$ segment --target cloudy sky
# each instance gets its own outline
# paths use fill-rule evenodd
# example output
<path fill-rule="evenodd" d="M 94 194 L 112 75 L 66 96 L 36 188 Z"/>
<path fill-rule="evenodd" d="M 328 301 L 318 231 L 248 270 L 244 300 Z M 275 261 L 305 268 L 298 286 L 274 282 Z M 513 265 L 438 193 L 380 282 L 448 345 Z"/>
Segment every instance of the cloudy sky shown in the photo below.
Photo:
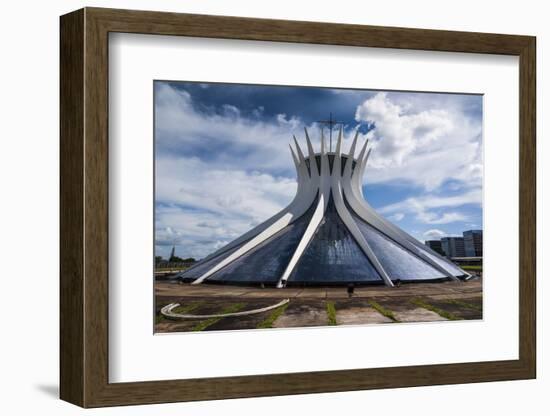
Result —
<path fill-rule="evenodd" d="M 319 126 L 316 121 L 328 118 L 329 113 L 344 124 L 344 151 L 348 150 L 357 129 L 361 140 L 370 138 L 373 149 L 363 181 L 364 195 L 375 209 L 421 241 L 448 235 L 461 235 L 464 230 L 482 228 L 482 96 L 476 95 L 442 94 L 363 90 L 155 81 L 155 254 L 167 257 L 174 244 L 178 256 L 201 258 L 268 218 L 290 202 L 296 190 L 295 171 L 288 147 L 294 133 L 305 148 L 303 128 L 307 127 L 315 147 L 319 148 Z"/>

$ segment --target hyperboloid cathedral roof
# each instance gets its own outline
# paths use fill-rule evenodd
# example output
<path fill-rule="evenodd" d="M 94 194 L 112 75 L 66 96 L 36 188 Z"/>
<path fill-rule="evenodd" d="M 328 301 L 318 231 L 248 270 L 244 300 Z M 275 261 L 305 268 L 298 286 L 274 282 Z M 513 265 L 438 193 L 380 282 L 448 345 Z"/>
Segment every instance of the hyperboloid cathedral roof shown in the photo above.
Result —
<path fill-rule="evenodd" d="M 396 281 L 411 282 L 451 280 L 468 277 L 467 273 L 423 244 L 394 224 L 374 211 L 363 196 L 362 180 L 366 165 L 372 149 L 368 149 L 368 140 L 364 142 L 359 153 L 355 156 L 358 137 L 357 132 L 347 155 L 342 152 L 342 128 L 339 134 L 335 152 L 327 151 L 322 131 L 320 151 L 315 152 L 306 128 L 305 133 L 308 153 L 306 157 L 295 137 L 295 150 L 290 146 L 291 153 L 297 172 L 298 189 L 294 199 L 285 209 L 210 255 L 191 268 L 179 274 L 178 278 L 195 283 L 261 284 L 281 287 L 292 285 L 382 284 L 393 286 Z"/>

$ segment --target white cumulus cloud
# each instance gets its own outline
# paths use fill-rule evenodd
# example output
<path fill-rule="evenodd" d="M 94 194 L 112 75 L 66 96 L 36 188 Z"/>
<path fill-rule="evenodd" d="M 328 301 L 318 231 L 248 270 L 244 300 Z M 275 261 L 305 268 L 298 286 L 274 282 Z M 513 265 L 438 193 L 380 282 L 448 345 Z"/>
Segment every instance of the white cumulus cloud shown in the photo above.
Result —
<path fill-rule="evenodd" d="M 405 216 L 405 214 L 399 212 L 389 216 L 388 219 L 392 221 L 396 221 L 397 222 L 402 220 Z"/>
<path fill-rule="evenodd" d="M 444 231 L 437 229 L 430 229 L 423 233 L 423 237 L 424 236 L 426 240 L 438 240 L 447 235 Z"/>
<path fill-rule="evenodd" d="M 419 222 L 427 224 L 445 224 L 454 222 L 467 220 L 467 216 L 462 213 L 455 210 L 446 211 L 449 209 L 456 208 L 469 204 L 480 205 L 482 197 L 481 189 L 475 189 L 462 194 L 450 196 L 440 196 L 429 194 L 418 197 L 411 197 L 396 203 L 379 208 L 379 212 L 385 214 L 400 213 L 405 212 L 413 214 Z"/>
<path fill-rule="evenodd" d="M 481 185 L 482 170 L 481 147 L 481 120 L 477 117 L 468 116 L 467 109 L 455 105 L 442 108 L 431 106 L 417 98 L 412 102 L 408 102 L 404 95 L 390 95 L 383 91 L 366 100 L 357 107 L 355 117 L 357 121 L 373 127 L 369 132 L 373 145 L 373 151 L 365 179 L 368 183 L 380 183 L 398 180 L 403 180 L 423 187 L 429 191 L 436 189 L 445 182 L 452 179 L 469 187 Z"/>

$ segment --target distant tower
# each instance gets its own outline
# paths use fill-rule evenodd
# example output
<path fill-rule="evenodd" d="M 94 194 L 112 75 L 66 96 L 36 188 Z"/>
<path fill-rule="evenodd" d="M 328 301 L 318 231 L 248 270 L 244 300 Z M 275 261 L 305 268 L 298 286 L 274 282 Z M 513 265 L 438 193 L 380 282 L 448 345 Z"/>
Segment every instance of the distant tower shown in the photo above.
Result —
<path fill-rule="evenodd" d="M 175 246 L 173 246 L 171 252 L 170 256 L 168 260 L 171 261 L 172 261 L 172 260 L 175 256 Z"/>
<path fill-rule="evenodd" d="M 358 135 L 357 131 L 348 154 L 342 152 L 342 127 L 340 130 L 335 151 L 327 150 L 322 129 L 320 152 L 315 152 L 306 129 L 307 157 L 294 137 L 295 150 L 291 147 L 291 154 L 297 171 L 298 185 L 296 196 L 289 206 L 180 274 L 179 278 L 194 283 L 259 284 L 280 287 L 295 285 L 340 285 L 383 284 L 394 287 L 394 282 L 421 282 L 465 279 L 470 275 L 377 213 L 363 197 L 362 178 L 371 151 L 367 149 L 368 139 L 363 145 L 359 154 L 355 157 Z M 330 129 L 334 123 L 331 117 L 328 122 Z"/>

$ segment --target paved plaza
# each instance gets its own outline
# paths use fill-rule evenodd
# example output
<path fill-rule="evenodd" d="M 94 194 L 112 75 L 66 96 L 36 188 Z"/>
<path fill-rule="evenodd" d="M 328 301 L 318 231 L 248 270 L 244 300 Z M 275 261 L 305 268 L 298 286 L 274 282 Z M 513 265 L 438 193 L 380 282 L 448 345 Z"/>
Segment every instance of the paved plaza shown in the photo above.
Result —
<path fill-rule="evenodd" d="M 300 327 L 345 325 L 394 324 L 402 322 L 429 322 L 455 320 L 482 320 L 482 280 L 474 280 L 467 282 L 454 282 L 403 284 L 399 287 L 374 286 L 356 287 L 350 298 L 345 287 L 301 288 L 287 288 L 283 289 L 202 284 L 198 285 L 160 281 L 155 282 L 156 308 L 155 332 L 176 332 Z M 222 317 L 199 318 L 203 315 L 222 314 L 251 311 L 275 305 L 283 299 L 289 299 L 288 303 L 280 307 L 256 314 Z M 174 303 L 180 304 L 172 312 L 196 316 L 189 319 L 178 319 L 168 318 L 161 313 L 161 308 Z"/>

